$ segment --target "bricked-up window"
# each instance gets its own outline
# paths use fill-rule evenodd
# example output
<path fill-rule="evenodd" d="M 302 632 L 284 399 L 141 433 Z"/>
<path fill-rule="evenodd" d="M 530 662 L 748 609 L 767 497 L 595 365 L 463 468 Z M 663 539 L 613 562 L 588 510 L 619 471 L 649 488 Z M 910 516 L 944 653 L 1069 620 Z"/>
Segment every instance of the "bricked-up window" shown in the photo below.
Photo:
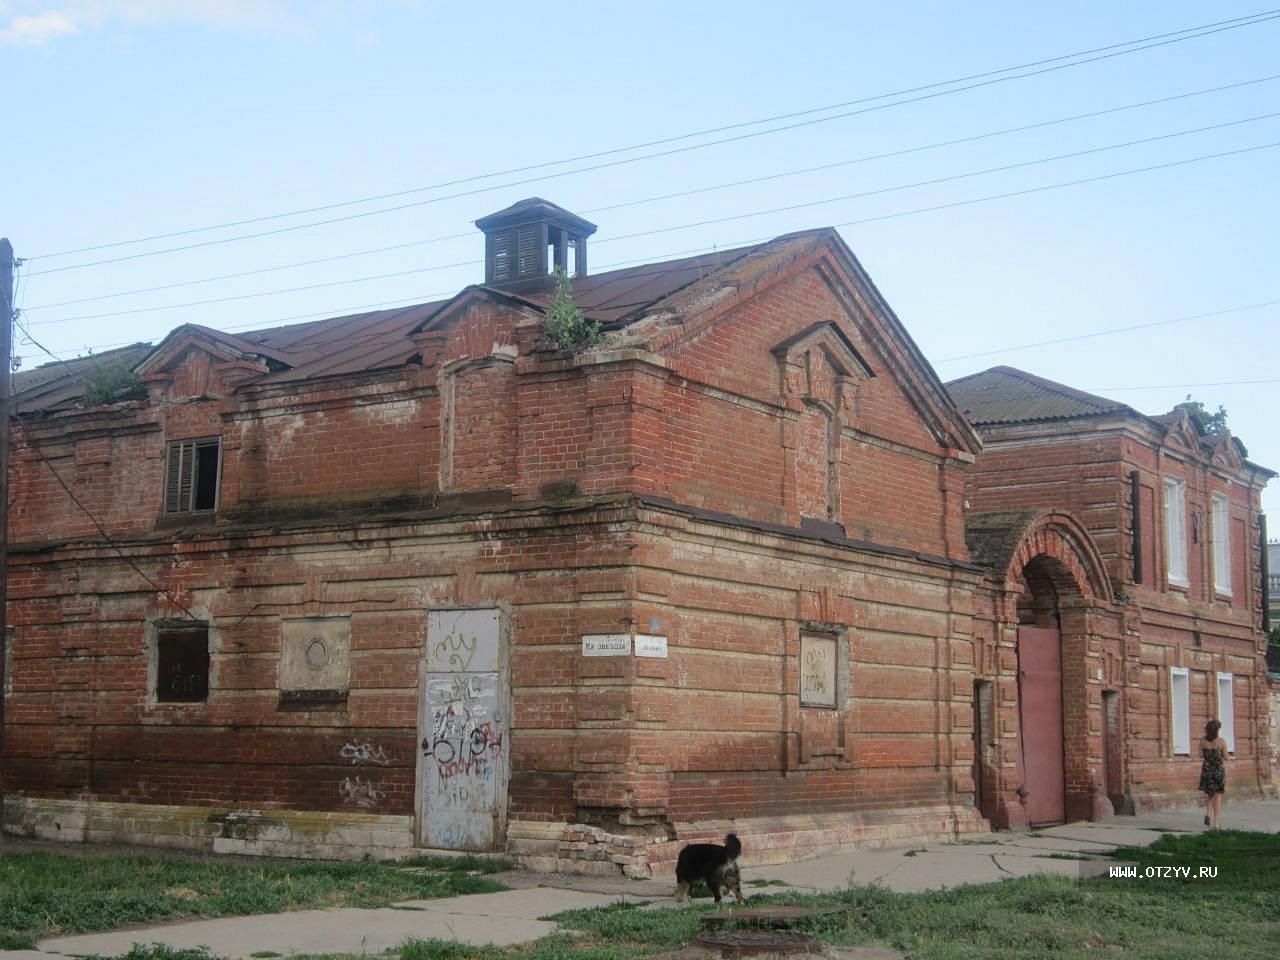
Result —
<path fill-rule="evenodd" d="M 1212 498 L 1212 529 L 1215 593 L 1227 596 L 1232 596 L 1229 508 L 1227 497 L 1221 494 L 1214 494 Z"/>
<path fill-rule="evenodd" d="M 164 514 L 203 512 L 210 512 L 216 509 L 220 469 L 220 437 L 170 441 L 167 446 L 164 497 Z"/>
<path fill-rule="evenodd" d="M 1187 537 L 1185 483 L 1182 479 L 1164 478 L 1164 525 L 1167 566 L 1167 579 L 1170 584 L 1185 587 L 1189 586 L 1187 560 Z"/>
<path fill-rule="evenodd" d="M 836 637 L 802 633 L 801 640 L 801 652 L 800 675 L 801 680 L 800 699 L 802 706 L 836 708 L 838 703 L 837 690 L 838 649 Z"/>
<path fill-rule="evenodd" d="M 156 699 L 160 702 L 205 702 L 208 698 L 210 656 L 207 624 L 184 623 L 159 626 L 157 631 L 156 684 Z"/>

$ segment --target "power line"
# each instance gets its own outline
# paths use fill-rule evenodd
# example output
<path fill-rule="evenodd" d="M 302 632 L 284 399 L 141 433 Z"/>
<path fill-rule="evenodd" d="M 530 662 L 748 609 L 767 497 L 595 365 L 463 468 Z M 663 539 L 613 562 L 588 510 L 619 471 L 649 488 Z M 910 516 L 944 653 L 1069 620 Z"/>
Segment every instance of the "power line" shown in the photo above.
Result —
<path fill-rule="evenodd" d="M 942 141 L 745 179 L 720 183 L 674 193 L 632 200 L 584 210 L 584 215 L 641 205 L 828 170 L 860 163 L 891 158 L 1063 124 L 1273 81 L 1280 80 L 1280 73 L 1253 79 L 1044 121 Z M 240 278 L 448 241 L 474 237 L 474 231 L 459 233 L 238 272 L 27 307 L 28 311 L 47 309 Z"/>
<path fill-rule="evenodd" d="M 1106 392 L 1151 390 L 1166 389 L 1183 389 L 1207 387 L 1274 384 L 1280 383 L 1280 379 L 1260 379 L 1258 380 L 1239 380 L 1197 383 L 1143 385 L 1145 386 L 1125 386 L 1094 388 L 1085 388 L 1091 391 Z"/>
<path fill-rule="evenodd" d="M 1203 313 L 1123 327 L 1112 328 L 1071 336 L 1021 344 L 1014 346 L 956 356 L 933 361 L 934 364 L 947 363 L 1044 346 L 1053 345 L 1127 332 L 1215 317 L 1280 305 L 1280 298 L 1257 303 Z"/>
<path fill-rule="evenodd" d="M 1113 144 L 963 173 L 822 199 L 768 209 L 610 237 L 596 243 L 602 243 L 635 238 L 734 221 L 759 216 L 763 216 L 878 195 L 896 191 L 940 184 L 966 178 L 1011 170 L 1174 138 L 1277 117 L 1277 112 L 1214 125 Z"/>
<path fill-rule="evenodd" d="M 596 245 L 756 217 L 945 182 L 1139 144 L 1275 117 L 1278 113 L 1140 140 L 934 179 L 737 215 L 647 230 L 598 240 Z M 472 260 L 395 272 L 187 302 L 73 316 L 32 323 L 41 326 L 94 319 L 103 319 L 274 296 L 412 275 L 464 266 L 474 266 L 482 261 Z M 837 226 L 854 225 L 1017 196 L 1148 172 L 1280 146 L 1278 142 L 1207 155 L 1016 191 L 846 222 Z"/>
<path fill-rule="evenodd" d="M 922 86 L 772 118 L 785 119 L 926 90 L 934 92 L 838 114 L 615 161 L 446 195 L 354 214 L 280 228 L 32 272 L 34 276 L 115 263 L 268 236 L 371 217 L 496 190 L 688 152 L 828 122 L 1044 74 L 1266 22 L 1280 18 L 1280 10 L 1270 10 L 1263 13 L 1108 46 Z M 772 120 L 758 120 L 623 148 L 458 180 L 396 193 L 206 227 L 105 244 L 27 259 L 44 259 L 261 222 L 415 193 L 512 173 L 618 153 L 735 128 L 758 125 Z M 1056 64 L 1004 77 L 997 75 L 1044 64 Z M 960 86 L 952 85 L 983 76 L 992 78 Z M 1071 59 L 1100 51 L 1113 51 L 1081 59 Z"/>

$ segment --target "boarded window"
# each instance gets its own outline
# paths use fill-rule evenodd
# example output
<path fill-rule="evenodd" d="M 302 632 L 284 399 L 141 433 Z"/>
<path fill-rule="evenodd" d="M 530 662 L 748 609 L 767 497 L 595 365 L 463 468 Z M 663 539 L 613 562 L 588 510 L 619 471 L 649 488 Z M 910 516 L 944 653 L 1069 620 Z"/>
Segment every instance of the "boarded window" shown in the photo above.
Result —
<path fill-rule="evenodd" d="M 167 446 L 164 497 L 164 512 L 168 514 L 212 511 L 216 509 L 220 468 L 220 437 L 170 441 Z"/>
<path fill-rule="evenodd" d="M 837 708 L 837 642 L 835 637 L 805 634 L 801 638 L 801 658 L 800 671 L 801 681 L 800 700 L 802 706 Z"/>
<path fill-rule="evenodd" d="M 208 641 L 208 627 L 204 624 L 184 624 L 157 628 L 156 699 L 160 702 L 202 702 L 207 700 L 210 661 Z"/>
<path fill-rule="evenodd" d="M 1233 686 L 1233 674 L 1220 672 L 1217 675 L 1217 718 L 1221 724 L 1220 736 L 1227 744 L 1229 752 L 1235 752 Z"/>
<path fill-rule="evenodd" d="M 1179 667 L 1172 667 L 1170 691 L 1171 697 L 1171 741 L 1173 755 L 1189 755 L 1191 743 L 1190 732 L 1190 686 L 1188 669 Z"/>

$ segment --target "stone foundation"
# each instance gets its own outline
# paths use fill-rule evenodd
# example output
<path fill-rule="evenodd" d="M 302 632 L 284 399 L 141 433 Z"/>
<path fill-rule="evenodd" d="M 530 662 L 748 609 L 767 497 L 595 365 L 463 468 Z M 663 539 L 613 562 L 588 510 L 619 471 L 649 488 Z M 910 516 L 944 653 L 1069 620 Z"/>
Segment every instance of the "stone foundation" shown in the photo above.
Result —
<path fill-rule="evenodd" d="M 73 842 L 137 844 L 202 852 L 319 859 L 394 859 L 415 853 L 412 817 L 282 810 L 219 810 L 206 807 L 12 797 L 5 797 L 5 832 L 35 838 Z"/>
<path fill-rule="evenodd" d="M 633 833 L 591 825 L 517 821 L 509 824 L 507 850 L 524 868 L 540 871 L 646 878 L 673 874 L 680 848 L 691 842 L 721 842 L 727 833 L 736 833 L 743 843 L 742 864 L 755 866 L 800 860 L 856 848 L 871 848 L 953 840 L 962 836 L 989 833 L 989 824 L 973 809 L 940 806 L 891 812 L 878 811 L 805 816 L 752 818 L 734 821 L 675 824 L 668 832 Z"/>

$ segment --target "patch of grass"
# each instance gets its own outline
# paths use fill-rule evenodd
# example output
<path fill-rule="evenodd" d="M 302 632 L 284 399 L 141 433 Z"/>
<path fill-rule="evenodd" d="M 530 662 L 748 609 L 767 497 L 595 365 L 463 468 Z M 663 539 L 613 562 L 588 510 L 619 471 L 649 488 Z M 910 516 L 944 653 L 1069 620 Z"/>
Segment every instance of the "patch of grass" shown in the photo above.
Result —
<path fill-rule="evenodd" d="M 791 886 L 788 882 L 776 879 L 753 879 L 755 880 L 745 881 L 741 886 L 754 887 L 767 887 L 771 886 L 782 887 L 787 887 Z"/>
<path fill-rule="evenodd" d="M 567 928 L 584 932 L 591 942 L 621 946 L 670 949 L 690 941 L 702 929 L 698 918 L 708 910 L 701 908 L 642 910 L 630 903 L 621 902 L 604 907 L 566 911 L 546 918 Z"/>
<path fill-rule="evenodd" d="M 1187 866 L 1197 878 L 1201 867 L 1217 867 L 1217 879 L 1137 879 L 1036 876 L 917 894 L 896 893 L 876 886 L 857 886 L 836 894 L 804 895 L 792 892 L 753 896 L 750 904 L 780 903 L 836 909 L 807 923 L 806 929 L 833 945 L 886 944 L 918 960 L 1018 960 L 1051 956 L 1074 960 L 1114 954 L 1139 960 L 1195 960 L 1215 956 L 1253 960 L 1274 959 L 1274 942 L 1280 927 L 1280 835 L 1219 832 L 1163 838 L 1151 847 L 1119 850 L 1116 857 L 1137 864 L 1140 876 L 1147 866 Z M 624 947 L 651 953 L 688 941 L 696 934 L 703 908 L 637 912 L 622 905 L 594 910 L 574 911 L 551 918 L 584 933 L 584 948 Z"/>
<path fill-rule="evenodd" d="M 495 880 L 472 873 L 483 861 L 455 864 L 454 868 L 419 872 L 377 862 L 242 863 L 150 855 L 87 857 L 41 852 L 19 852 L 0 855 L 0 949 L 30 948 L 40 936 L 103 930 L 129 924 L 197 917 L 207 918 L 276 912 L 314 907 L 383 907 L 397 901 L 499 891 L 505 888 Z M 151 960 L 184 960 L 158 956 Z"/>

